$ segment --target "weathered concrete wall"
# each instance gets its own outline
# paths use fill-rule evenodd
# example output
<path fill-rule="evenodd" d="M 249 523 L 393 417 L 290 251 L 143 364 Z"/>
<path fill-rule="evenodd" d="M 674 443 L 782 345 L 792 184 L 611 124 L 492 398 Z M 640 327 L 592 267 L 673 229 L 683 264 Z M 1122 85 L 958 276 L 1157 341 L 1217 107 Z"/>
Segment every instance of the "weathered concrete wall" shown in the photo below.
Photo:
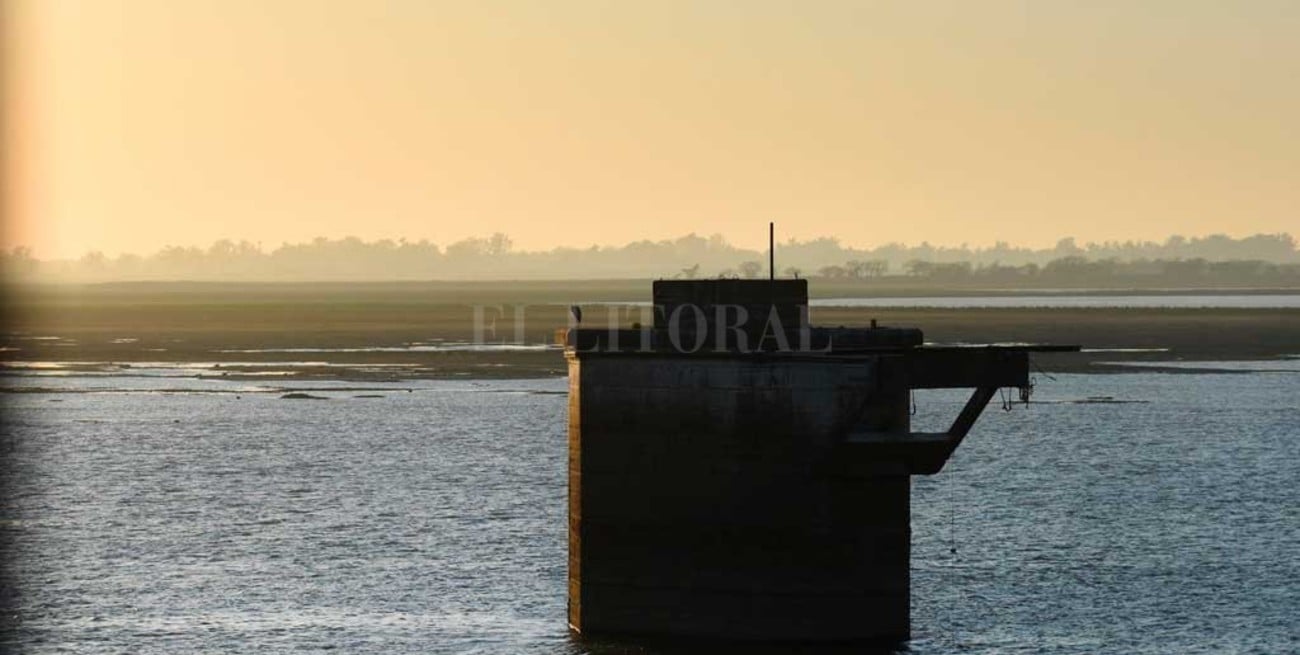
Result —
<path fill-rule="evenodd" d="M 570 355 L 570 623 L 581 632 L 798 640 L 906 639 L 909 628 L 909 477 L 900 470 L 845 466 L 839 454 L 845 432 L 854 424 L 881 431 L 908 432 L 907 390 L 894 383 L 890 358 L 865 358 L 852 363 L 793 359 L 681 357 L 592 353 Z"/>
<path fill-rule="evenodd" d="M 680 328 L 689 332 L 710 330 L 718 315 L 719 309 L 726 308 L 724 322 L 730 325 L 739 325 L 754 338 L 760 335 L 767 326 L 771 313 L 775 311 L 781 328 L 795 330 L 805 327 L 807 322 L 808 292 L 806 280 L 737 280 L 719 279 L 715 280 L 658 280 L 653 283 L 653 301 L 656 308 L 654 324 L 656 328 L 665 329 L 675 317 Z M 744 321 L 738 314 L 742 308 L 745 315 Z"/>

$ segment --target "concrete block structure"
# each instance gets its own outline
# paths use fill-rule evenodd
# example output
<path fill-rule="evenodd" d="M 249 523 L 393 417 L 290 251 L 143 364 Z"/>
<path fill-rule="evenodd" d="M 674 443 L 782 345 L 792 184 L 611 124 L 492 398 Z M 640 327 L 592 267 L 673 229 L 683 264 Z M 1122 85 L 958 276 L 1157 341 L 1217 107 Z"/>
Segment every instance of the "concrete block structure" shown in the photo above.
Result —
<path fill-rule="evenodd" d="M 642 329 L 570 329 L 565 336 L 569 373 L 569 622 L 582 634 L 786 641 L 902 641 L 910 636 L 910 475 L 938 473 L 998 388 L 1027 386 L 1029 347 L 936 348 L 923 346 L 920 330 L 901 328 L 816 328 L 809 325 L 805 280 L 712 280 L 655 282 L 656 324 Z M 946 433 L 912 433 L 908 397 L 914 388 L 969 387 L 973 395 Z"/>

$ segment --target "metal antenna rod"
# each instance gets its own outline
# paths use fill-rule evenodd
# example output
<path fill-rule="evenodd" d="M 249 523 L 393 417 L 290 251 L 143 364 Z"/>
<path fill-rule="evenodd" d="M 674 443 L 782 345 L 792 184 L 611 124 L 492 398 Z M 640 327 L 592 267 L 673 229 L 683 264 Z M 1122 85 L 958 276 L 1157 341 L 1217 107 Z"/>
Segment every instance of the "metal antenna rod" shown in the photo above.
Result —
<path fill-rule="evenodd" d="M 774 280 L 775 276 L 774 253 L 774 222 L 769 222 L 769 272 L 770 280 Z"/>

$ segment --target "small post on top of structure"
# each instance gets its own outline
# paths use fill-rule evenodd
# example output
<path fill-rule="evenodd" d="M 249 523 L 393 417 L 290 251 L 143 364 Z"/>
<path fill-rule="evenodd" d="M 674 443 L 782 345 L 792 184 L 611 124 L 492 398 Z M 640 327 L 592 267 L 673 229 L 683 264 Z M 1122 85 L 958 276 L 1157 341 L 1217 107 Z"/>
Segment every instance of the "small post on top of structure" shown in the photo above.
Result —
<path fill-rule="evenodd" d="M 774 222 L 769 222 L 769 280 L 775 280 L 774 250 Z"/>

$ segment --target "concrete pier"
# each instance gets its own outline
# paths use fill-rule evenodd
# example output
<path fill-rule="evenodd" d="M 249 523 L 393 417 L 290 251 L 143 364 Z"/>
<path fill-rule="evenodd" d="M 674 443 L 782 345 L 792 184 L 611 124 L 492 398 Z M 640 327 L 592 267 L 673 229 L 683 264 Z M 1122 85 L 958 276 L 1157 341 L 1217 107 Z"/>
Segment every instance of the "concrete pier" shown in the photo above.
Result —
<path fill-rule="evenodd" d="M 569 622 L 580 633 L 796 641 L 902 641 L 910 636 L 910 475 L 937 473 L 998 388 L 1028 385 L 1028 348 L 925 348 L 919 329 L 818 329 L 807 324 L 807 283 L 802 280 L 656 282 L 656 325 L 640 330 L 573 329 L 566 336 L 570 381 L 569 458 Z M 972 399 L 944 434 L 915 434 L 910 431 L 908 398 L 911 388 L 971 387 Z"/>

